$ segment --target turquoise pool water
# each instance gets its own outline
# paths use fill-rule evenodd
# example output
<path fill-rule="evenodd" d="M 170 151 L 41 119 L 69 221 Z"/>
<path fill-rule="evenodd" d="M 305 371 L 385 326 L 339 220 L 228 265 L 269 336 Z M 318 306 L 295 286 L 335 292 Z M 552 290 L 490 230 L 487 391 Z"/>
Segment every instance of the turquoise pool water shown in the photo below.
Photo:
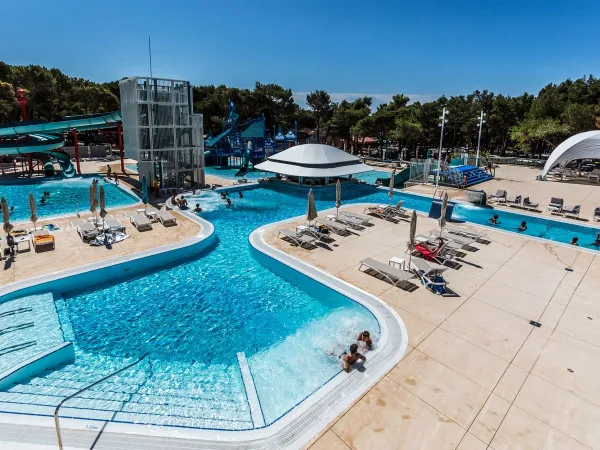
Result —
<path fill-rule="evenodd" d="M 233 180 L 237 179 L 244 178 L 251 180 L 255 180 L 261 178 L 265 178 L 274 176 L 274 174 L 269 172 L 259 171 L 254 171 L 252 170 L 248 172 L 242 177 L 236 177 L 235 175 L 239 170 L 239 168 L 235 168 L 219 167 L 211 166 L 209 167 L 205 167 L 205 175 L 211 175 L 216 176 L 222 178 Z"/>
<path fill-rule="evenodd" d="M 89 207 L 89 187 L 92 181 L 93 177 L 79 177 L 70 179 L 21 181 L 14 183 L 0 183 L 0 196 L 5 196 L 9 205 L 15 207 L 11 215 L 11 221 L 21 221 L 28 220 L 31 215 L 29 205 L 29 193 L 33 193 L 37 201 L 37 214 L 39 218 L 68 214 L 74 214 L 78 211 L 87 211 Z M 99 177 L 101 185 L 104 187 L 107 207 L 110 208 L 130 205 L 135 203 L 139 200 L 130 194 L 111 183 L 103 182 L 103 177 Z M 40 201 L 45 191 L 50 191 L 50 197 L 44 205 Z"/>
<path fill-rule="evenodd" d="M 376 180 L 380 178 L 385 179 L 389 179 L 391 175 L 390 176 L 390 172 L 374 170 L 373 171 L 361 173 L 359 174 L 353 175 L 353 177 L 366 182 L 366 183 L 374 185 L 376 184 Z"/>
<path fill-rule="evenodd" d="M 367 329 L 377 338 L 379 334 L 378 322 L 366 308 L 254 251 L 248 243 L 248 234 L 261 225 L 303 213 L 305 206 L 304 196 L 295 197 L 264 188 L 245 191 L 245 198 L 239 200 L 232 192 L 233 206 L 228 210 L 217 192 L 207 192 L 187 200 L 192 204 L 199 202 L 205 210 L 201 216 L 214 224 L 217 243 L 193 261 L 93 291 L 66 293 L 66 309 L 63 318 L 71 323 L 77 354 L 96 366 L 101 360 L 104 368 L 122 367 L 121 359 L 148 353 L 153 372 L 144 384 L 144 392 L 175 395 L 186 398 L 192 393 L 206 399 L 211 420 L 219 420 L 218 428 L 251 428 L 245 406 L 245 390 L 240 376 L 236 352 L 246 352 L 266 422 L 270 424 L 340 371 L 338 355 L 352 343 L 360 330 Z M 376 201 L 382 195 L 370 189 L 345 194 L 346 201 Z M 182 404 L 162 406 L 161 414 L 178 416 Z M 317 199 L 317 208 L 331 207 L 332 198 Z M 148 409 L 136 409 L 143 421 Z M 192 400 L 179 400 L 189 407 L 195 407 Z M 139 367 L 139 377 L 146 376 L 146 368 Z M 197 425 L 192 420 L 183 420 L 182 424 Z M 112 387 L 120 391 L 126 387 Z"/>

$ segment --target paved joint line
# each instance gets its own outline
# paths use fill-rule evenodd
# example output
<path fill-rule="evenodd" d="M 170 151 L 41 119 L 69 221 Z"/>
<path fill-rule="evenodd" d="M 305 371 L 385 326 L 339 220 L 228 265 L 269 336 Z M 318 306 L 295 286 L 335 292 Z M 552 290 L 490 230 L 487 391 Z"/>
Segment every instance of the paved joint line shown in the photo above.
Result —
<path fill-rule="evenodd" d="M 522 410 L 522 408 L 517 407 L 519 406 L 514 405 L 514 403 L 518 397 L 523 387 L 527 381 L 530 375 L 538 377 L 537 376 L 531 372 L 537 363 L 547 344 L 550 339 L 556 330 L 564 313 L 566 310 L 571 300 L 572 296 L 571 297 L 565 308 L 558 321 L 556 327 L 552 331 L 549 338 L 548 339 L 539 353 L 530 370 L 526 371 L 528 372 L 526 377 L 514 398 L 513 399 L 510 403 L 509 409 L 502 419 L 490 441 L 487 448 L 490 449 L 492 448 L 491 445 L 498 431 L 501 427 L 508 413 L 513 406 Z M 569 437 L 577 442 L 579 442 L 579 441 L 555 428 L 555 427 L 551 425 L 543 420 L 535 416 L 532 417 L 534 417 L 538 420 L 543 421 L 541 422 L 545 423 L 553 429 L 562 434 Z M 592 264 L 591 262 L 590 264 L 586 270 L 584 275 L 579 282 L 578 287 L 587 274 L 588 271 Z M 527 338 L 523 344 L 528 340 L 531 335 L 532 331 L 533 333 L 533 327 Z M 557 287 L 553 294 L 554 297 L 554 295 L 558 289 L 558 287 Z M 505 372 L 502 376 L 499 381 L 501 380 L 504 375 L 505 375 L 506 371 Z M 579 254 L 578 254 L 573 263 L 574 264 Z M 518 351 L 515 355 L 515 358 L 518 353 Z M 526 411 L 523 411 L 528 414 L 530 414 Z M 576 288 L 573 294 L 574 294 L 577 288 L 576 286 Z M 559 387 L 559 388 L 564 390 L 564 389 Z M 585 447 L 588 447 L 583 444 Z M 513 360 L 514 362 L 514 357 Z M 511 363 L 512 365 L 512 360 Z M 495 386 L 494 389 L 496 388 Z"/>

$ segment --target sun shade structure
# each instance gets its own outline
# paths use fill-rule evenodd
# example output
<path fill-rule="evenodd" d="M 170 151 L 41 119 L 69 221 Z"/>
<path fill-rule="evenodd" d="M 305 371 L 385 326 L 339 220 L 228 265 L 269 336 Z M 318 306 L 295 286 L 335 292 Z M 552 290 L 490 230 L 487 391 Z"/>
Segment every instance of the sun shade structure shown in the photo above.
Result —
<path fill-rule="evenodd" d="M 557 146 L 552 153 L 546 163 L 541 173 L 542 177 L 546 177 L 547 173 L 554 167 L 562 163 L 567 163 L 570 161 L 580 159 L 600 159 L 600 130 L 580 133 L 569 138 Z"/>
<path fill-rule="evenodd" d="M 345 176 L 374 170 L 361 162 L 358 158 L 332 146 L 320 144 L 304 144 L 295 146 L 271 156 L 268 160 L 255 166 L 259 170 L 292 176 L 310 178 L 320 178 Z"/>

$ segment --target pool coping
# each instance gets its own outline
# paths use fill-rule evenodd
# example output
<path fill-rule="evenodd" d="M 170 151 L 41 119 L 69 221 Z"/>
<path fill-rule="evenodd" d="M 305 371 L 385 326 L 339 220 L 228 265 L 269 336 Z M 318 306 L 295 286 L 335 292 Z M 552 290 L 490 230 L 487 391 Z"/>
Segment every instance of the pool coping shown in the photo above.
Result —
<path fill-rule="evenodd" d="M 79 178 L 98 178 L 103 179 L 105 183 L 111 184 L 122 190 L 127 194 L 132 197 L 132 200 L 137 200 L 136 202 L 126 205 L 116 206 L 107 208 L 106 211 L 111 211 L 143 205 L 143 202 L 139 197 L 132 189 L 125 185 L 121 184 L 117 184 L 112 180 L 101 174 L 93 175 L 86 174 L 77 177 L 73 177 L 72 179 Z M 73 216 L 74 217 L 78 214 L 74 212 L 44 217 L 39 217 L 37 222 L 45 222 L 53 220 L 62 219 Z M 32 223 L 29 219 L 11 222 L 14 225 L 30 224 Z M 89 213 L 89 209 L 82 209 L 82 213 Z M 26 183 L 19 183 L 15 182 L 11 184 L 28 184 Z"/>

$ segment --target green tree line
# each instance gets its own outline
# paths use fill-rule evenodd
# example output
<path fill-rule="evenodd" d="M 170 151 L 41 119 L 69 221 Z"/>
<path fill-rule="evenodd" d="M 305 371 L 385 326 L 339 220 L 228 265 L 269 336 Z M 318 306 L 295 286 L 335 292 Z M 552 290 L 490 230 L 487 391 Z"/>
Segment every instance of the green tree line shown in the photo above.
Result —
<path fill-rule="evenodd" d="M 365 97 L 350 101 L 333 102 L 329 94 L 321 89 L 306 95 L 306 108 L 301 107 L 295 100 L 291 90 L 275 84 L 256 83 L 253 89 L 243 89 L 225 86 L 194 86 L 194 109 L 204 114 L 204 130 L 218 133 L 227 114 L 228 99 L 233 100 L 242 121 L 264 114 L 268 130 L 280 125 L 284 130 L 292 128 L 296 120 L 300 129 L 306 128 L 315 129 L 315 138 L 321 142 L 331 141 L 344 142 L 347 148 L 357 148 L 365 137 L 376 138 L 381 147 L 387 142 L 409 150 L 438 147 L 440 138 L 439 119 L 443 106 L 450 110 L 444 136 L 444 148 L 475 148 L 477 141 L 479 112 L 483 110 L 486 115 L 482 133 L 482 148 L 490 152 L 503 154 L 508 150 L 530 151 L 538 153 L 550 151 L 565 138 L 575 133 L 600 128 L 600 81 L 591 75 L 574 80 L 569 79 L 559 84 L 548 84 L 536 95 L 525 93 L 516 97 L 477 90 L 470 94 L 447 97 L 443 96 L 431 102 L 412 102 L 403 94 L 394 95 L 390 102 L 379 105 L 374 111 L 372 98 Z M 15 91 L 21 87 L 27 91 L 28 100 L 27 107 L 28 119 L 59 120 L 67 115 L 86 114 L 119 109 L 119 94 L 118 81 L 98 83 L 65 75 L 59 69 L 48 69 L 37 65 L 13 66 L 0 62 L 0 122 L 16 121 L 21 119 Z"/>

